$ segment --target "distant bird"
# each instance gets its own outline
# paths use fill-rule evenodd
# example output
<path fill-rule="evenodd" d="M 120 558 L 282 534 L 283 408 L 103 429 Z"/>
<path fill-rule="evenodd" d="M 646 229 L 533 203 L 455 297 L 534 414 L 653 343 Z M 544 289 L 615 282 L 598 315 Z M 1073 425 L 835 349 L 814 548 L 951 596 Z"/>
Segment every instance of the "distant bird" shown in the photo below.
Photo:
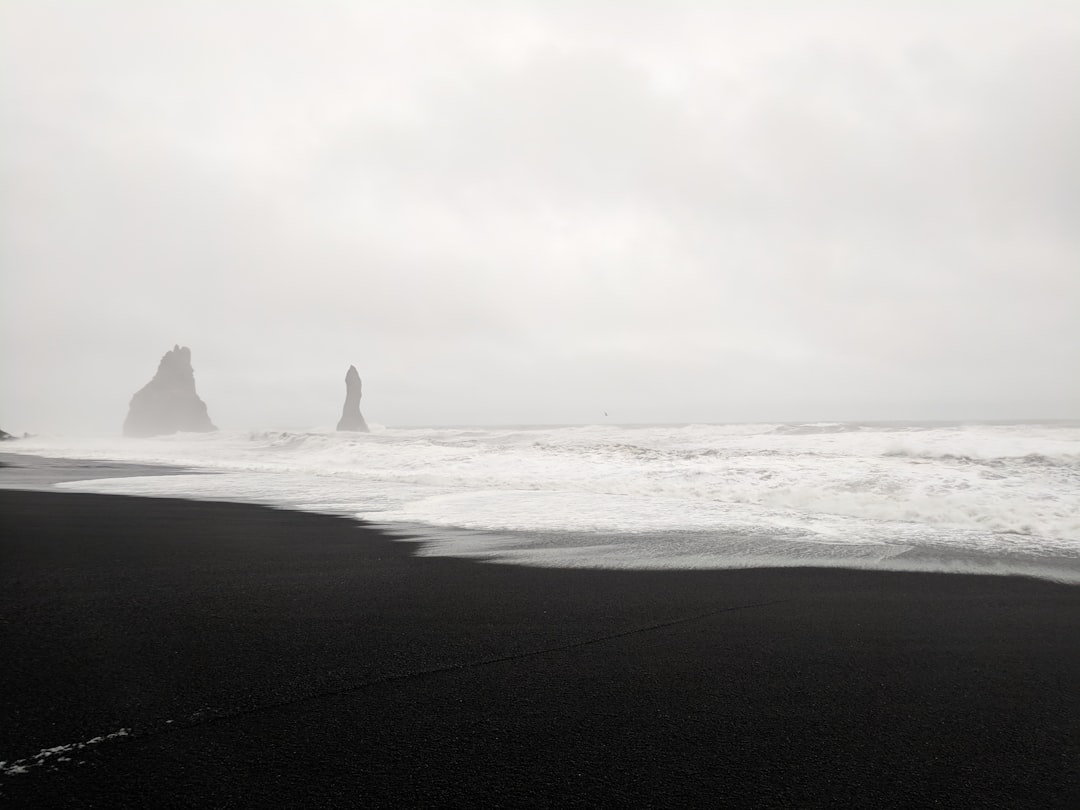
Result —
<path fill-rule="evenodd" d="M 604 412 L 604 416 L 607 417 L 608 415 L 608 414 L 605 410 Z"/>

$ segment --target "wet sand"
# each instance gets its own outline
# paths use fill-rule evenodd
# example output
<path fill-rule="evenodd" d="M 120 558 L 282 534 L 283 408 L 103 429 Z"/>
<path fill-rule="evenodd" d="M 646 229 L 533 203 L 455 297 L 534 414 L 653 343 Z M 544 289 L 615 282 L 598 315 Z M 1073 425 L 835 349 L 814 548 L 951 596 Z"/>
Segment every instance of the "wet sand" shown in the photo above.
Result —
<path fill-rule="evenodd" d="M 0 805 L 53 807 L 436 806 L 462 802 L 523 806 L 817 806 L 1080 807 L 1080 588 L 1024 578 L 807 569 L 654 572 L 536 569 L 412 555 L 416 548 L 346 519 L 242 505 L 62 493 L 0 491 L 0 687 L 4 708 L 0 731 Z"/>

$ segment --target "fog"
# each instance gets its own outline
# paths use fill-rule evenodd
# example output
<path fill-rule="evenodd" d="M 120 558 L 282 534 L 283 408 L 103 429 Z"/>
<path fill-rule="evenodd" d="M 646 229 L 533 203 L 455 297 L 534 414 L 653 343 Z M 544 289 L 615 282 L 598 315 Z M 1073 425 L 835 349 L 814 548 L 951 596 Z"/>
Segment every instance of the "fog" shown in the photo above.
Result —
<path fill-rule="evenodd" d="M 1048 2 L 951 3 L 946 9 L 893 3 L 471 3 L 62 2 L 6 0 L 0 13 L 0 426 L 8 430 L 118 433 L 129 401 L 175 342 L 191 347 L 199 392 L 220 428 L 332 426 L 340 414 L 346 368 L 355 363 L 364 381 L 363 414 L 380 425 L 892 419 L 1076 418 L 1080 408 L 1080 5 Z"/>

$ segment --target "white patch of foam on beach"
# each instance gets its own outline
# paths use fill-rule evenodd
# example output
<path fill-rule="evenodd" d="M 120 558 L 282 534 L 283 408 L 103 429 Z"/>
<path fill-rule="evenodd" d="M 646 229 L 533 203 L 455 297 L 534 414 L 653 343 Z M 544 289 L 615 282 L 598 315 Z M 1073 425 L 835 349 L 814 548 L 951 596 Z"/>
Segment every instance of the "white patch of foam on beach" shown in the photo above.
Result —
<path fill-rule="evenodd" d="M 103 492 L 248 501 L 364 517 L 383 524 L 539 535 L 557 539 L 535 555 L 551 561 L 560 542 L 569 561 L 611 565 L 613 540 L 605 541 L 604 552 L 587 552 L 590 536 L 622 537 L 623 551 L 651 566 L 734 559 L 732 551 L 696 545 L 692 553 L 680 553 L 677 537 L 721 534 L 786 542 L 796 558 L 826 545 L 835 556 L 857 557 L 867 547 L 877 548 L 881 560 L 914 548 L 965 553 L 1080 559 L 1080 427 L 1076 424 L 972 425 L 867 425 L 819 423 L 794 425 L 591 426 L 531 428 L 377 429 L 370 434 L 342 434 L 329 431 L 183 435 L 145 440 L 69 440 L 59 437 L 20 441 L 18 451 L 55 456 L 177 465 L 218 474 L 114 479 L 66 484 L 65 488 Z M 470 553 L 453 540 L 438 541 L 442 553 Z M 503 549 L 504 558 L 528 562 L 528 549 Z"/>
<path fill-rule="evenodd" d="M 109 734 L 97 736 L 85 741 L 55 746 L 44 749 L 29 757 L 12 761 L 0 761 L 0 774 L 9 776 L 27 773 L 32 769 L 56 762 L 65 762 L 74 759 L 71 755 L 90 747 L 105 742 L 130 735 L 130 729 L 124 728 Z"/>

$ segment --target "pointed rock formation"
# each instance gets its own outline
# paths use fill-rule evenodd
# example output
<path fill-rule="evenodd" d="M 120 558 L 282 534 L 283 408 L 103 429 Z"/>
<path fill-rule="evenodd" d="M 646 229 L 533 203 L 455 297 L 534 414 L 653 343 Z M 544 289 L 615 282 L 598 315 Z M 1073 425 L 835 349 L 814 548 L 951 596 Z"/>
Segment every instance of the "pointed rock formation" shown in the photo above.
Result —
<path fill-rule="evenodd" d="M 206 405 L 197 395 L 189 348 L 176 345 L 173 350 L 166 353 L 161 360 L 157 372 L 152 380 L 132 397 L 127 418 L 124 423 L 123 432 L 125 436 L 143 437 L 181 432 L 207 432 L 217 430 L 209 418 Z"/>
<path fill-rule="evenodd" d="M 368 427 L 360 411 L 359 405 L 361 397 L 361 379 L 355 366 L 350 366 L 346 375 L 346 396 L 342 416 L 337 425 L 337 431 L 357 431 L 368 432 Z"/>

